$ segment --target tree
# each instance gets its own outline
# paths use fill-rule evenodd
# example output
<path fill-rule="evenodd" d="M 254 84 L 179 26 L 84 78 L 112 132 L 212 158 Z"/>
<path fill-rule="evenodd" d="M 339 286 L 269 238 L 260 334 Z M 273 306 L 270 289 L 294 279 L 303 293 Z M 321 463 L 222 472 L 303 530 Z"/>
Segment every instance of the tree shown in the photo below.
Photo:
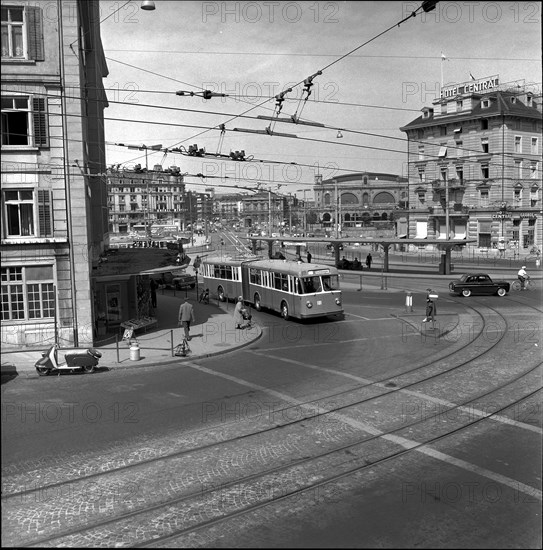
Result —
<path fill-rule="evenodd" d="M 315 211 L 311 210 L 307 212 L 306 213 L 306 220 L 307 224 L 314 224 L 318 223 L 319 220 L 318 215 Z"/>

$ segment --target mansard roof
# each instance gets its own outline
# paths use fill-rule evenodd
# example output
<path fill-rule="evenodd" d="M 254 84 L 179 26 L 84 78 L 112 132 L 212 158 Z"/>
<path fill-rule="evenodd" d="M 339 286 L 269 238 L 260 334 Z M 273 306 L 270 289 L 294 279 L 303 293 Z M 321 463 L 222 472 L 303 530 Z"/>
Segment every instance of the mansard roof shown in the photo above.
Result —
<path fill-rule="evenodd" d="M 506 116 L 528 118 L 541 120 L 542 115 L 536 106 L 529 107 L 518 99 L 518 94 L 511 92 L 494 91 L 488 94 L 474 94 L 470 97 L 481 98 L 487 98 L 491 100 L 490 106 L 483 108 L 480 100 L 473 109 L 457 113 L 438 115 L 432 114 L 426 117 L 420 116 L 406 125 L 400 128 L 401 131 L 407 131 L 413 129 L 459 122 L 464 121 L 469 119 L 486 118 L 505 115 Z M 517 96 L 517 100 L 513 103 L 510 99 Z"/>
<path fill-rule="evenodd" d="M 376 172 L 359 172 L 357 173 L 353 173 L 345 174 L 331 178 L 322 181 L 322 184 L 330 184 L 336 181 L 339 183 L 341 183 L 358 180 L 362 180 L 364 176 L 368 177 L 368 182 L 379 180 L 395 182 L 407 182 L 407 178 L 401 176 L 397 174 L 386 173 Z"/>

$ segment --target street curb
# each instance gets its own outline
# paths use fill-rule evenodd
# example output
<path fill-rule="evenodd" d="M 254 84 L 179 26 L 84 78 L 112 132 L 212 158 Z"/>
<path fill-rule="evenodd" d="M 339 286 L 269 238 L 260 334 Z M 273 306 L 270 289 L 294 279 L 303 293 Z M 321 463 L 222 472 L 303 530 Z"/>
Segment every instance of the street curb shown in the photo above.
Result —
<path fill-rule="evenodd" d="M 212 357 L 225 354 L 239 350 L 259 340 L 262 336 L 263 332 L 261 327 L 257 327 L 259 333 L 255 338 L 237 346 L 224 350 L 209 353 L 183 357 L 177 357 L 161 361 L 155 364 L 138 364 L 137 360 L 131 364 L 123 365 L 119 364 L 112 367 L 106 367 L 109 369 L 128 369 L 148 367 L 153 367 L 165 365 L 170 365 L 191 360 L 195 360 Z"/>
<path fill-rule="evenodd" d="M 101 369 L 106 369 L 109 371 L 118 370 L 125 370 L 137 368 L 152 367 L 156 367 L 164 365 L 170 365 L 191 360 L 195 360 L 213 357 L 218 355 L 222 355 L 239 350 L 259 340 L 263 334 L 263 329 L 259 326 L 255 325 L 258 330 L 258 334 L 254 338 L 239 345 L 230 347 L 230 348 L 213 352 L 195 355 L 191 356 L 170 358 L 165 360 L 161 360 L 156 363 L 140 363 L 137 361 L 125 364 L 117 364 L 113 366 L 106 366 L 98 367 L 97 373 Z M 35 371 L 35 369 L 18 371 L 15 365 L 6 364 L 0 366 L 0 376 L 9 376 L 16 373 L 18 377 L 31 378 L 41 378 Z M 6 369 L 10 367 L 16 370 L 9 372 Z"/>

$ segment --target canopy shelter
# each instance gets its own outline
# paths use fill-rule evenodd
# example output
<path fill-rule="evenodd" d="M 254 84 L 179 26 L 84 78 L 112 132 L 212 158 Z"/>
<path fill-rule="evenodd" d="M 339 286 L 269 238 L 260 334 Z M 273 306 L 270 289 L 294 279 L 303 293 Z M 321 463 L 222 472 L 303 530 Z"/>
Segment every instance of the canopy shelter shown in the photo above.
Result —
<path fill-rule="evenodd" d="M 287 242 L 292 245 L 296 245 L 296 254 L 300 254 L 300 250 L 302 246 L 306 247 L 311 243 L 318 243 L 331 244 L 333 248 L 335 265 L 337 265 L 340 259 L 340 245 L 353 244 L 357 243 L 382 246 L 384 251 L 384 260 L 383 264 L 385 273 L 389 271 L 389 246 L 397 244 L 422 246 L 433 245 L 438 246 L 444 253 L 438 268 L 440 274 L 450 274 L 451 270 L 451 250 L 454 246 L 463 245 L 476 242 L 476 239 L 451 239 L 447 240 L 441 239 L 431 239 L 425 238 L 411 239 L 398 237 L 354 238 L 335 238 L 313 237 L 289 237 L 285 238 L 269 237 L 248 237 L 252 244 L 252 250 L 256 255 L 257 245 L 257 241 L 264 241 L 268 243 L 268 256 L 271 257 L 272 253 L 272 247 L 274 242 Z"/>

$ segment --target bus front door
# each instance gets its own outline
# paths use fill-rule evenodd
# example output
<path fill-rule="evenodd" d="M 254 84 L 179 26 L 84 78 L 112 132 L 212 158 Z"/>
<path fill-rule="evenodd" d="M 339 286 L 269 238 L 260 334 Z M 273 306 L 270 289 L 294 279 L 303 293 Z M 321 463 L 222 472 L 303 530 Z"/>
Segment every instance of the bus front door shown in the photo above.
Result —
<path fill-rule="evenodd" d="M 242 289 L 242 295 L 244 299 L 249 301 L 252 303 L 253 298 L 250 294 L 249 279 L 249 268 L 241 265 Z"/>

